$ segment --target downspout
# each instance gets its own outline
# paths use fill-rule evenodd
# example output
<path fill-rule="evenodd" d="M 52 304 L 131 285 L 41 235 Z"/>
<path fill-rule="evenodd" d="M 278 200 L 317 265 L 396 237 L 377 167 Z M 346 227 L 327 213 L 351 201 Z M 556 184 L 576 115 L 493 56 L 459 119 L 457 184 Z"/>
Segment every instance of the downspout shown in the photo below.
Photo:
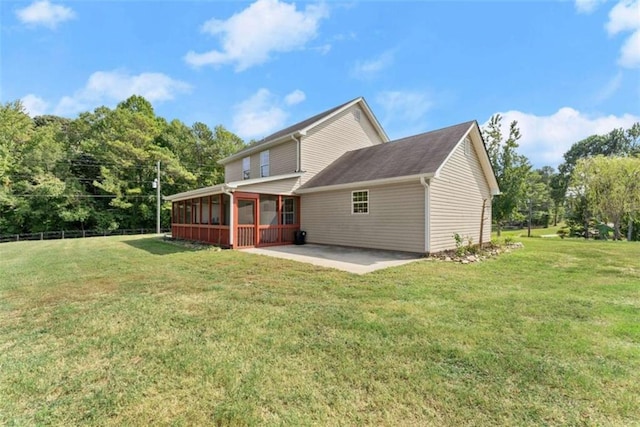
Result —
<path fill-rule="evenodd" d="M 426 254 L 430 254 L 431 250 L 430 237 L 431 237 L 430 228 L 430 179 L 426 179 L 424 176 L 420 178 L 420 182 L 423 186 L 425 190 L 425 196 L 424 194 L 425 202 L 424 210 L 425 220 L 425 226 L 424 224 L 425 232 L 425 241 L 424 245 Z"/>
<path fill-rule="evenodd" d="M 234 239 L 234 224 L 233 193 L 229 191 L 227 186 L 225 185 L 221 188 L 223 189 L 222 193 L 230 197 L 229 218 L 229 243 L 230 247 L 233 247 Z"/>
<path fill-rule="evenodd" d="M 301 147 L 301 142 L 300 137 L 296 138 L 292 133 L 290 138 L 296 142 L 296 168 L 295 172 L 300 172 L 301 170 L 301 161 L 300 157 Z"/>

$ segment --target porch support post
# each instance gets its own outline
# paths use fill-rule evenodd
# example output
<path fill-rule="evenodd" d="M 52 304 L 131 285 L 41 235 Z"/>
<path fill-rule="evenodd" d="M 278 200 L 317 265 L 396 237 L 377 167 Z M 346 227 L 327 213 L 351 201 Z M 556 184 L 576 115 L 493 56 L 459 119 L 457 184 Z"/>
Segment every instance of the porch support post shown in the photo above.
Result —
<path fill-rule="evenodd" d="M 232 247 L 234 246 L 234 238 L 237 231 L 235 228 L 235 216 L 234 214 L 235 210 L 233 193 L 229 192 L 223 192 L 228 195 L 230 199 L 229 202 L 230 206 L 229 207 L 229 246 Z M 222 212 L 222 205 L 222 203 L 220 206 Z M 225 214 L 222 213 L 221 216 Z"/>
<path fill-rule="evenodd" d="M 260 244 L 260 232 L 259 228 L 260 222 L 260 197 L 259 197 L 255 200 L 254 217 L 254 233 L 255 237 L 254 240 L 254 244 L 257 248 Z"/>
<path fill-rule="evenodd" d="M 278 195 L 277 200 L 276 213 L 277 217 L 278 233 L 278 243 L 283 243 L 282 214 L 282 195 Z"/>

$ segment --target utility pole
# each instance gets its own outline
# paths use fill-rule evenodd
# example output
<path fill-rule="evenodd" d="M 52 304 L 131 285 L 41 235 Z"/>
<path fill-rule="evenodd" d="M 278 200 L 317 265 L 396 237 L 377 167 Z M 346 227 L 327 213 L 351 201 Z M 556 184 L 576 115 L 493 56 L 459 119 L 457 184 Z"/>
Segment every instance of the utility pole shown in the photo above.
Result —
<path fill-rule="evenodd" d="M 161 230 L 161 193 L 160 170 L 160 162 L 158 159 L 157 164 L 157 218 L 156 234 L 160 234 Z"/>
<path fill-rule="evenodd" d="M 528 211 L 528 232 L 527 237 L 531 237 L 532 217 L 532 200 L 530 197 L 528 201 L 529 202 Z"/>
<path fill-rule="evenodd" d="M 157 177 L 154 179 L 152 187 L 157 189 L 157 209 L 156 234 L 160 234 L 161 230 L 161 194 L 160 171 L 160 161 L 157 161 Z"/>

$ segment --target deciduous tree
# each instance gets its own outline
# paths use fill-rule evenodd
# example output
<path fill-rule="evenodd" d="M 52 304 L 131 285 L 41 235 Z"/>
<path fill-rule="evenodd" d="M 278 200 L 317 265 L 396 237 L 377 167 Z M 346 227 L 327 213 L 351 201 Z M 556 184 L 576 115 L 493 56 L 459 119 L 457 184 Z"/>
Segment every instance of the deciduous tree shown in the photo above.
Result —
<path fill-rule="evenodd" d="M 606 157 L 602 155 L 579 160 L 572 174 L 571 187 L 584 196 L 587 206 L 601 221 L 613 223 L 614 237 L 618 241 L 621 237 L 621 222 L 625 214 L 637 219 L 640 208 L 640 157 Z"/>
<path fill-rule="evenodd" d="M 497 227 L 498 236 L 500 236 L 502 224 L 516 212 L 519 205 L 525 199 L 527 179 L 531 166 L 527 158 L 517 153 L 518 144 L 521 134 L 516 121 L 511 122 L 506 140 L 502 133 L 501 124 L 502 117 L 499 114 L 492 116 L 488 124 L 483 130 L 483 135 L 489 156 L 502 194 L 493 198 L 492 206 L 493 220 Z"/>

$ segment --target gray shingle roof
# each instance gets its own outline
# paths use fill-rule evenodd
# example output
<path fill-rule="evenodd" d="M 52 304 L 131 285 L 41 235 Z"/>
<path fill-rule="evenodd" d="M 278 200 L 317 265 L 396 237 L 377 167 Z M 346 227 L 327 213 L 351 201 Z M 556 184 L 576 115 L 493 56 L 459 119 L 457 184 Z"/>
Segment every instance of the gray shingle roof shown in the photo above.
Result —
<path fill-rule="evenodd" d="M 473 124 L 477 125 L 475 121 L 469 121 L 464 123 L 433 131 L 377 145 L 348 152 L 340 157 L 301 187 L 303 189 L 407 176 L 435 173 L 456 145 Z"/>

